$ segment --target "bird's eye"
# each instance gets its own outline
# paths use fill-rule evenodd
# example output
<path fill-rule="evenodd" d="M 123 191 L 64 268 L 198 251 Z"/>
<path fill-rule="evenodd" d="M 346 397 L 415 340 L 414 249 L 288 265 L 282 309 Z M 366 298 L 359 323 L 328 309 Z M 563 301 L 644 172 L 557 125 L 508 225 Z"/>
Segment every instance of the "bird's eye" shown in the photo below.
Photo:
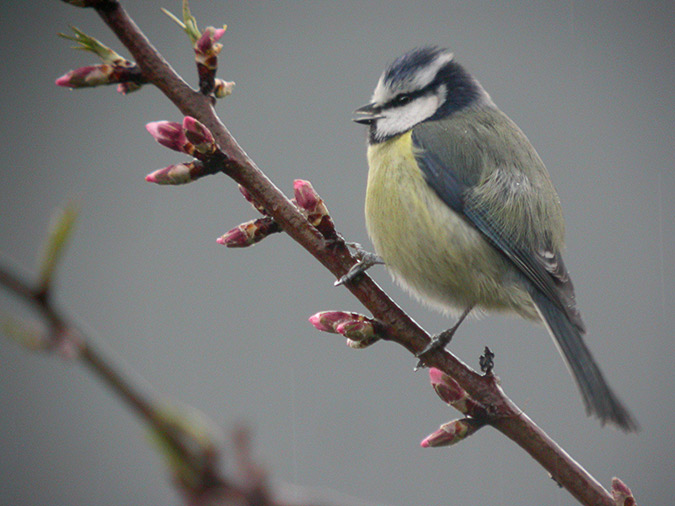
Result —
<path fill-rule="evenodd" d="M 393 105 L 397 107 L 403 106 L 411 102 L 413 97 L 409 94 L 401 94 L 396 97 L 393 101 Z"/>

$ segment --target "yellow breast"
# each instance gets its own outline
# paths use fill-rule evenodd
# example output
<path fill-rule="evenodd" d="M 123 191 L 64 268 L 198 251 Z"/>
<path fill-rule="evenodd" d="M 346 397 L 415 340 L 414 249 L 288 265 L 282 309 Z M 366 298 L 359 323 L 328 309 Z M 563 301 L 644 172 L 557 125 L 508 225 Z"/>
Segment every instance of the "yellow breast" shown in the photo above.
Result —
<path fill-rule="evenodd" d="M 367 229 L 376 251 L 384 260 L 396 281 L 420 299 L 446 311 L 465 307 L 476 302 L 477 296 L 482 297 L 484 308 L 503 309 L 511 304 L 501 286 L 505 267 L 503 258 L 485 241 L 478 231 L 445 204 L 425 181 L 414 157 L 411 131 L 382 143 L 370 145 L 368 151 L 369 168 L 365 209 Z"/>

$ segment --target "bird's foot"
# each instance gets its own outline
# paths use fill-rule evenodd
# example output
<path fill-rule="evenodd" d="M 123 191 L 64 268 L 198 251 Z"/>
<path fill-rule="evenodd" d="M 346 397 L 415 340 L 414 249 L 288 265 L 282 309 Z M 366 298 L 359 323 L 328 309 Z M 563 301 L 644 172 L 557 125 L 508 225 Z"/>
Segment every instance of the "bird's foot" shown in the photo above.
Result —
<path fill-rule="evenodd" d="M 423 357 L 430 352 L 444 349 L 450 342 L 459 324 L 456 325 L 432 337 L 432 338 L 428 345 L 420 352 L 416 356 L 419 360 L 415 367 L 415 370 L 425 367 L 426 365 Z"/>
<path fill-rule="evenodd" d="M 359 243 L 347 243 L 347 245 L 355 250 L 355 256 L 359 261 L 351 267 L 347 273 L 337 280 L 334 284 L 336 287 L 352 281 L 362 274 L 372 266 L 378 264 L 384 264 L 383 259 L 374 253 L 366 251 Z"/>
<path fill-rule="evenodd" d="M 415 356 L 419 359 L 415 369 L 416 370 L 426 365 L 423 356 L 430 352 L 443 349 L 448 345 L 459 326 L 469 314 L 474 306 L 471 305 L 466 308 L 452 327 L 433 337 L 428 345 L 419 353 Z"/>

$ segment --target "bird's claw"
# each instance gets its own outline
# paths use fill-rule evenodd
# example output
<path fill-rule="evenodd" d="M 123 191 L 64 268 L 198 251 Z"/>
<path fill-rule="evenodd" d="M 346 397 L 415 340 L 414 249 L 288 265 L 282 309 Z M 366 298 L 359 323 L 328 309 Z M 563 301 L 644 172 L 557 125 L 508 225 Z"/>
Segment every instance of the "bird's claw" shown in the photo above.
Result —
<path fill-rule="evenodd" d="M 415 355 L 418 360 L 414 370 L 417 370 L 426 366 L 425 362 L 423 357 L 430 352 L 445 348 L 449 340 L 445 340 L 443 337 L 443 332 L 440 335 L 434 336 L 424 349 L 420 352 Z"/>
<path fill-rule="evenodd" d="M 334 284 L 336 287 L 352 281 L 362 274 L 372 266 L 378 264 L 382 264 L 385 262 L 377 255 L 367 251 L 358 243 L 346 243 L 347 245 L 355 250 L 355 256 L 359 261 L 350 268 L 348 272 L 337 280 Z"/>

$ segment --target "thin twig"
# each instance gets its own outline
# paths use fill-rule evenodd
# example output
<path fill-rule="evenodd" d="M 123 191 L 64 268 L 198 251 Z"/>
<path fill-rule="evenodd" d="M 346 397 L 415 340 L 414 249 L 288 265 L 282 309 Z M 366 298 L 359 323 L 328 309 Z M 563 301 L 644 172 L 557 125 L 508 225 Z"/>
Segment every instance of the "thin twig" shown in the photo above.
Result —
<path fill-rule="evenodd" d="M 143 420 L 171 446 L 174 452 L 178 455 L 199 474 L 200 483 L 187 485 L 176 480 L 176 486 L 185 496 L 188 505 L 212 504 L 227 505 L 231 504 L 255 506 L 317 506 L 312 502 L 279 502 L 270 489 L 267 474 L 253 460 L 249 431 L 242 427 L 233 432 L 232 438 L 236 453 L 235 463 L 244 477 L 238 480 L 228 480 L 219 469 L 215 459 L 209 459 L 204 466 L 204 460 L 181 436 L 180 430 L 168 423 L 157 410 L 152 401 L 145 397 L 133 383 L 121 373 L 117 365 L 93 346 L 90 338 L 76 328 L 52 305 L 49 287 L 33 287 L 4 266 L 0 265 L 0 285 L 39 311 L 46 321 L 56 339 L 60 333 L 77 339 L 77 357 Z"/>
<path fill-rule="evenodd" d="M 128 380 L 118 372 L 118 368 L 106 357 L 92 345 L 91 340 L 73 325 L 53 307 L 49 293 L 41 288 L 33 288 L 26 282 L 22 280 L 4 266 L 0 266 L 0 284 L 39 311 L 45 319 L 53 333 L 62 333 L 77 336 L 78 342 L 78 357 L 140 416 L 152 427 L 174 445 L 177 451 L 186 456 L 190 454 L 183 443 L 173 432 L 169 430 L 158 415 L 151 402 Z"/>

